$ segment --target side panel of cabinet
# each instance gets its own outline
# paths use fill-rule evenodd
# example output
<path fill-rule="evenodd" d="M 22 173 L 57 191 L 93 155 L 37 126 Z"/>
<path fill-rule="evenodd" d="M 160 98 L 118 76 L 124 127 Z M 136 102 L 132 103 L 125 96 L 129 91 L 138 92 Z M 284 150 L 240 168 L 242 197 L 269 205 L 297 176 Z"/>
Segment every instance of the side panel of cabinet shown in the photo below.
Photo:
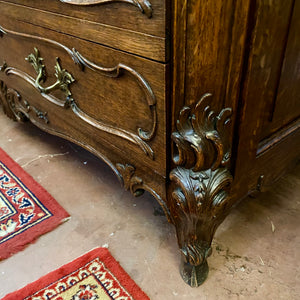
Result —
<path fill-rule="evenodd" d="M 271 115 L 267 129 L 268 129 L 271 134 L 278 130 L 284 126 L 296 120 L 300 117 L 300 38 L 299 40 L 300 32 L 300 2 L 295 0 L 295 4 L 287 41 L 287 46 L 285 52 L 279 83 L 277 90 L 277 94 L 274 100 L 273 106 L 274 110 Z"/>
<path fill-rule="evenodd" d="M 282 2 L 258 1 L 254 4 L 250 24 L 244 73 L 240 102 L 239 119 L 239 127 L 236 133 L 236 155 L 235 176 L 237 183 L 235 187 L 234 196 L 239 198 L 246 195 L 251 190 L 261 190 L 263 185 L 267 185 L 271 183 L 296 161 L 300 154 L 299 135 L 299 124 L 291 123 L 299 114 L 299 96 L 297 97 L 299 74 L 295 75 L 299 58 L 296 53 L 299 46 L 296 38 L 297 24 L 295 17 L 298 13 L 293 0 Z"/>

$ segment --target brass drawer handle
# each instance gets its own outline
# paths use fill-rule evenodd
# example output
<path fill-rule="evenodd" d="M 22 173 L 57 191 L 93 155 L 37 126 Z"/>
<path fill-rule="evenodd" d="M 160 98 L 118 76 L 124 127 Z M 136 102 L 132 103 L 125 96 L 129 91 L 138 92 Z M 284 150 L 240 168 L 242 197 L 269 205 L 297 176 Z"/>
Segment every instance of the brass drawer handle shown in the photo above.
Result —
<path fill-rule="evenodd" d="M 55 90 L 59 89 L 64 92 L 67 97 L 71 96 L 71 93 L 69 89 L 70 84 L 75 81 L 71 74 L 66 71 L 66 70 L 61 68 L 58 57 L 57 59 L 56 57 L 55 74 L 57 81 L 50 86 L 45 88 L 41 86 L 40 82 L 44 82 L 46 78 L 46 74 L 45 67 L 42 62 L 43 62 L 43 58 L 41 57 L 37 48 L 34 48 L 34 53 L 29 54 L 29 55 L 26 59 L 34 68 L 38 75 L 35 81 L 35 86 L 41 93 L 48 94 Z"/>
<path fill-rule="evenodd" d="M 131 4 L 139 8 L 141 12 L 145 14 L 148 18 L 151 18 L 152 16 L 152 8 L 150 2 L 147 0 L 60 0 L 61 2 L 75 5 L 79 5 L 84 6 L 100 4 L 107 3 L 118 2 L 122 2 Z"/>

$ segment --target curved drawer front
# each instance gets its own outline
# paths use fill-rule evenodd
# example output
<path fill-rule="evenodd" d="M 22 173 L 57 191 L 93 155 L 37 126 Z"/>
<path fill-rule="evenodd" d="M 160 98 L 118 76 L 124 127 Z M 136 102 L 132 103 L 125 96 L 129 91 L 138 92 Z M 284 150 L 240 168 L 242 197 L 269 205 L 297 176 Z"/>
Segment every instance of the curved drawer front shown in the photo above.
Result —
<path fill-rule="evenodd" d="M 168 29 L 166 25 L 166 2 L 158 0 L 62 0 L 43 0 L 39 1 L 33 0 L 7 0 L 5 1 L 0 1 L 0 10 L 2 16 L 9 16 L 19 20 L 57 31 L 65 33 L 102 44 L 131 53 L 159 61 L 164 62 L 168 59 L 166 51 L 166 33 Z"/>
<path fill-rule="evenodd" d="M 31 25 L 4 19 L 7 28 L 2 27 L 0 42 L 0 60 L 1 64 L 0 79 L 20 93 L 26 101 L 14 103 L 18 117 L 18 111 L 28 117 L 45 130 L 61 135 L 66 135 L 79 142 L 97 149 L 103 147 L 127 157 L 154 169 L 164 176 L 165 168 L 165 152 L 160 150 L 165 148 L 166 143 L 164 130 L 165 124 L 165 81 L 166 69 L 164 65 L 123 53 L 95 44 Z"/>

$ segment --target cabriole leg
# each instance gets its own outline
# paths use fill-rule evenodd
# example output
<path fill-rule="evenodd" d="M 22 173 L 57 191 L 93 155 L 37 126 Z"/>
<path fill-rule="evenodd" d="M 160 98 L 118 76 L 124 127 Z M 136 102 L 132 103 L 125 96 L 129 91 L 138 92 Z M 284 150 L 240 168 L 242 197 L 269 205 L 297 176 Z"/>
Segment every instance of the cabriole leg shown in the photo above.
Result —
<path fill-rule="evenodd" d="M 173 160 L 176 166 L 170 173 L 170 184 L 168 192 L 168 205 L 172 222 L 175 226 L 180 250 L 182 255 L 181 274 L 185 282 L 194 287 L 201 285 L 208 275 L 207 257 L 211 254 L 211 243 L 216 230 L 229 212 L 229 195 L 232 177 L 226 166 L 230 158 L 230 149 L 228 139 L 228 127 L 230 123 L 231 109 L 225 108 L 217 115 L 210 108 L 208 104 L 210 94 L 205 94 L 193 108 L 185 107 L 181 110 L 177 124 L 177 131 L 172 134 L 172 138 L 176 145 L 173 156 Z"/>

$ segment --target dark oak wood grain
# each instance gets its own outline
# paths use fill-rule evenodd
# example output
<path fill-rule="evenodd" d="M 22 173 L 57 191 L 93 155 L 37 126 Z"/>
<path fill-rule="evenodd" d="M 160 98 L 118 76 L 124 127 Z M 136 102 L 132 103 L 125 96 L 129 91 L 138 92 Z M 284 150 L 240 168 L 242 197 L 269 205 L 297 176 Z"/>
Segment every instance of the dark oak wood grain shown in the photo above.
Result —
<path fill-rule="evenodd" d="M 79 144 L 105 161 L 113 170 L 126 190 L 138 197 L 145 190 L 151 193 L 158 201 L 169 222 L 175 225 L 179 249 L 182 257 L 181 276 L 190 286 L 198 286 L 206 279 L 208 272 L 207 258 L 211 253 L 211 243 L 215 232 L 234 205 L 249 193 L 263 190 L 300 159 L 299 40 L 300 1 L 237 0 L 219 1 L 101 0 L 52 0 L 38 1 L 0 0 L 0 101 L 6 114 L 12 119 L 22 122 L 29 120 L 41 129 Z"/>
<path fill-rule="evenodd" d="M 278 87 L 276 91 L 277 93 L 273 106 L 274 109 L 271 120 L 272 125 L 270 130 L 272 133 L 279 129 L 283 126 L 299 118 L 300 118 L 300 42 L 299 35 L 300 37 L 300 5 L 299 1 L 295 1 L 292 18 L 290 21 L 290 25 L 286 48 L 285 51 L 283 61 L 282 70 L 280 74 L 280 78 Z M 287 98 L 288 99 L 288 105 L 287 106 Z"/>
<path fill-rule="evenodd" d="M 262 139 L 270 135 L 270 122 L 272 118 L 274 106 L 274 102 L 277 96 L 277 90 L 286 46 L 286 42 L 288 35 L 291 14 L 293 10 L 293 1 L 279 1 L 273 5 L 272 5 L 266 1 L 257 2 L 258 7 L 256 8 L 257 12 L 255 28 L 253 32 L 253 53 L 256 53 L 252 63 L 253 75 L 255 71 L 256 80 L 253 76 L 253 82 L 261 92 L 258 96 L 252 86 L 253 102 L 262 103 L 258 105 L 263 105 L 261 113 L 261 123 L 258 129 L 258 139 Z M 275 19 L 277 22 L 273 23 Z"/>
<path fill-rule="evenodd" d="M 59 57 L 62 66 L 71 73 L 75 81 L 70 87 L 74 100 L 81 112 L 85 114 L 84 118 L 90 117 L 99 129 L 99 136 L 103 132 L 111 139 L 120 140 L 120 149 L 124 150 L 122 144 L 123 136 L 131 145 L 127 148 L 146 157 L 141 160 L 165 177 L 165 152 L 161 152 L 161 147 L 165 145 L 165 134 L 156 127 L 165 126 L 165 89 L 164 85 L 165 71 L 164 65 L 153 62 L 135 58 L 129 55 L 117 53 L 113 50 L 78 40 L 43 29 L 38 29 L 40 36 L 47 36 L 50 41 L 38 39 L 36 35 L 36 28 L 30 24 L 15 23 L 16 32 L 8 32 L 2 39 L 6 42 L 1 44 L 0 53 L 4 53 L 6 47 L 11 47 L 11 51 L 5 58 L 7 65 L 23 72 L 34 78 L 38 77 L 35 70 L 25 59 L 28 55 L 34 51 L 34 47 L 38 48 L 47 70 L 47 81 L 50 85 L 56 81 L 54 72 L 55 58 Z M 76 44 L 76 49 L 80 55 L 80 59 L 86 58 L 95 64 L 89 67 L 85 65 L 84 71 L 80 66 L 75 64 L 69 52 L 57 44 L 59 43 L 71 50 Z M 8 74 L 9 79 L 16 81 L 15 88 L 19 87 L 19 92 L 21 93 L 25 83 L 28 89 L 34 90 L 26 81 L 18 84 L 20 76 L 16 76 Z M 151 140 L 139 135 L 139 127 L 145 132 L 150 132 L 154 129 Z M 63 103 L 66 95 L 58 90 L 51 93 Z M 69 121 L 75 123 L 79 116 L 74 114 Z M 32 32 L 25 39 L 21 34 L 25 32 Z M 112 70 L 122 62 L 121 69 L 114 71 Z M 23 55 L 16 55 L 22 46 Z M 91 89 L 90 86 L 101 86 L 101 89 Z M 95 48 L 92 56 L 91 46 Z M 106 68 L 97 70 L 97 66 Z M 155 112 L 155 119 L 152 113 L 153 108 Z M 51 110 L 56 114 L 54 106 Z M 117 140 L 114 147 L 117 147 Z"/>
<path fill-rule="evenodd" d="M 46 10 L 42 10 L 38 8 L 32 8 L 2 1 L 0 1 L 1 9 L 1 17 L 5 16 L 42 27 L 45 27 L 55 31 L 64 33 L 106 45 L 110 47 L 153 59 L 155 60 L 164 62 L 168 60 L 168 53 L 166 47 L 166 38 L 157 35 L 125 29 L 120 26 L 113 26 L 109 24 L 91 21 L 87 18 L 79 19 L 70 15 L 64 16 L 58 12 L 67 10 L 57 9 L 57 12 L 51 12 Z M 163 26 L 153 25 L 156 27 L 162 28 Z"/>
<path fill-rule="evenodd" d="M 78 6 L 69 4 L 59 0 L 45 0 L 41 1 L 31 0 L 7 0 L 3 2 L 7 2 L 14 3 L 42 10 L 80 19 L 108 25 L 112 26 L 162 37 L 166 36 L 165 27 L 168 23 L 165 17 L 169 8 L 170 1 L 152 0 L 145 0 L 131 1 L 137 3 L 151 3 L 151 19 L 146 14 L 142 14 L 138 7 L 131 4 L 130 0 L 122 1 L 116 1 L 114 0 L 106 3 L 90 6 Z"/>
<path fill-rule="evenodd" d="M 239 123 L 236 152 L 235 181 L 233 193 L 233 198 L 240 198 L 248 193 L 257 189 L 262 189 L 262 185 L 269 185 L 284 171 L 283 165 L 287 166 L 293 164 L 299 156 L 300 150 L 296 140 L 290 137 L 295 136 L 298 126 L 296 125 L 291 126 L 285 122 L 281 122 L 278 134 L 271 130 L 275 120 L 272 116 L 281 77 L 282 69 L 286 48 L 286 42 L 291 38 L 289 29 L 293 12 L 293 1 L 284 2 L 280 1 L 271 4 L 267 1 L 259 1 L 253 7 L 253 11 L 250 17 L 251 27 L 248 37 L 248 47 L 247 64 L 245 68 L 241 99 L 242 104 L 238 122 Z M 296 95 L 291 97 L 286 97 L 284 101 L 288 111 L 289 104 L 299 103 Z M 290 85 L 296 88 L 298 79 L 295 75 L 290 81 Z M 290 147 L 290 151 L 284 152 L 284 147 Z M 264 166 L 264 157 L 270 157 L 266 161 Z M 281 157 L 280 162 L 275 158 Z M 298 56 L 294 56 L 295 62 Z M 270 154 L 276 152 L 276 156 Z M 283 116 L 287 115 L 283 111 Z M 295 111 L 296 115 L 300 113 Z M 263 176 L 263 182 L 260 181 Z"/>

